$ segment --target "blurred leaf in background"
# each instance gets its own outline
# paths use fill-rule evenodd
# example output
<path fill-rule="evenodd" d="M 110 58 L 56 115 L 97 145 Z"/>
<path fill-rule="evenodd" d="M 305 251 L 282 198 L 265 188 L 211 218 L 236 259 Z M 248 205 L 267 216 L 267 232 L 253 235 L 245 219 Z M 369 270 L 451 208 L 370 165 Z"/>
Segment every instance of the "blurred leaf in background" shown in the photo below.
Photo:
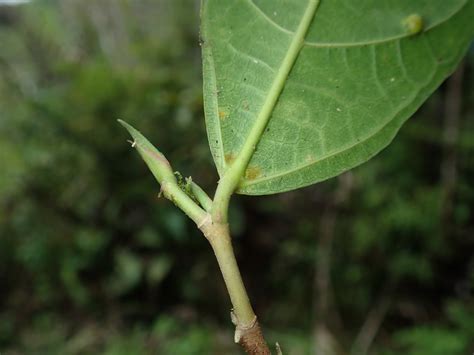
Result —
<path fill-rule="evenodd" d="M 21 6 L 0 6 L 0 299 L 0 352 L 8 354 L 28 353 L 61 354 L 103 353 L 108 354 L 232 354 L 227 296 L 210 247 L 189 221 L 166 200 L 158 198 L 159 189 L 139 159 L 133 154 L 116 119 L 124 118 L 149 136 L 184 176 L 190 175 L 211 193 L 217 180 L 206 141 L 202 106 L 200 49 L 198 43 L 199 2 L 183 0 L 114 0 L 96 1 L 64 0 L 37 0 Z M 269 342 L 280 341 L 286 354 L 310 354 L 322 323 L 347 350 L 375 314 L 377 338 L 369 345 L 375 354 L 466 354 L 473 351 L 474 261 L 474 109 L 473 52 L 467 56 L 458 84 L 450 78 L 403 129 L 394 143 L 376 158 L 345 176 L 299 191 L 261 198 L 238 197 L 234 200 L 231 212 L 236 251 L 245 281 L 263 324 L 271 324 Z M 450 120 L 453 104 L 451 96 L 461 98 L 458 120 Z M 444 135 L 448 129 L 457 131 L 454 140 Z M 455 180 L 446 178 L 445 169 L 454 173 Z M 319 282 L 328 276 L 330 283 Z"/>

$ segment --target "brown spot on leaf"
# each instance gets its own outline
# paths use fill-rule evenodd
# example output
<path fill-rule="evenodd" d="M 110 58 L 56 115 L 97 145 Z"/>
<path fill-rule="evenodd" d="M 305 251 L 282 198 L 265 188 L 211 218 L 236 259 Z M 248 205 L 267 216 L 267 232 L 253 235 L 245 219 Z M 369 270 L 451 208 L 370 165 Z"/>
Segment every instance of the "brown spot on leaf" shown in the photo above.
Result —
<path fill-rule="evenodd" d="M 225 153 L 224 159 L 225 157 L 225 162 L 230 165 L 235 159 L 235 155 L 231 153 L 227 153 L 226 155 Z"/>
<path fill-rule="evenodd" d="M 255 166 L 251 167 L 248 167 L 245 172 L 245 179 L 250 180 L 254 180 L 261 176 L 261 170 L 259 167 Z"/>
<path fill-rule="evenodd" d="M 218 115 L 219 113 L 219 118 L 222 120 L 226 119 L 228 116 L 228 112 L 225 110 L 219 110 Z"/>

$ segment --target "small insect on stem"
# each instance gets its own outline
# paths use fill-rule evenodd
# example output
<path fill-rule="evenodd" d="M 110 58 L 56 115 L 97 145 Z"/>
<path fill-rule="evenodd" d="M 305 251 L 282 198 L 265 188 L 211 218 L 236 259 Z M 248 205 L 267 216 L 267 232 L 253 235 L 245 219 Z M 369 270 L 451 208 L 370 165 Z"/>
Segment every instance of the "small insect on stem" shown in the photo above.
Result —
<path fill-rule="evenodd" d="M 402 25 L 405 29 L 409 35 L 414 35 L 418 34 L 423 31 L 424 27 L 424 22 L 422 17 L 418 14 L 411 14 L 402 20 Z"/>
<path fill-rule="evenodd" d="M 128 140 L 126 141 L 130 143 L 132 148 L 136 147 L 137 143 L 136 141 L 135 141 Z"/>

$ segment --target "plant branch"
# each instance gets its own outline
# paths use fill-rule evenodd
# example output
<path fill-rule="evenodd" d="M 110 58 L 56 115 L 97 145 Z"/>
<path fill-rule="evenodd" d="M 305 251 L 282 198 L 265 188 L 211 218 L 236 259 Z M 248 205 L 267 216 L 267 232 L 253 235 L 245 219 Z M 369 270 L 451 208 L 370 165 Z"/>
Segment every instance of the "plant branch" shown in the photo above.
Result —
<path fill-rule="evenodd" d="M 163 196 L 170 200 L 195 222 L 198 226 L 202 224 L 208 214 L 190 198 L 179 186 L 170 164 L 164 155 L 157 149 L 137 130 L 122 120 L 117 121 L 126 128 L 133 138 L 132 147 L 136 148 L 139 153 L 161 186 L 161 192 Z"/>
<path fill-rule="evenodd" d="M 161 186 L 161 191 L 163 195 L 177 206 L 196 223 L 210 243 L 215 254 L 229 294 L 233 308 L 231 314 L 232 320 L 236 327 L 234 340 L 241 345 L 246 352 L 250 354 L 271 355 L 261 331 L 256 316 L 251 306 L 235 257 L 231 241 L 228 224 L 214 221 L 211 215 L 202 209 L 179 185 L 168 161 L 163 154 L 156 149 L 140 132 L 125 122 L 118 120 L 129 132 L 133 138 L 132 147 L 136 148 L 139 153 Z M 198 185 L 188 180 L 193 194 L 205 210 L 215 210 L 215 204 Z M 220 212 L 227 219 L 228 207 Z"/>
<path fill-rule="evenodd" d="M 202 188 L 193 181 L 191 179 L 190 183 L 191 191 L 194 196 L 198 201 L 203 208 L 208 212 L 211 210 L 212 206 L 212 201 L 211 199 Z"/>
<path fill-rule="evenodd" d="M 228 210 L 230 199 L 242 178 L 253 155 L 282 91 L 288 76 L 296 60 L 303 45 L 306 34 L 319 4 L 319 0 L 310 0 L 303 16 L 302 20 L 295 33 L 287 53 L 283 60 L 261 109 L 239 153 L 233 163 L 224 173 L 218 185 L 211 208 L 209 219 L 201 228 L 209 241 L 215 253 L 233 305 L 233 321 L 236 326 L 235 341 L 240 343 L 246 352 L 253 354 L 271 354 L 261 332 L 255 315 L 250 304 L 235 258 L 228 229 Z"/>

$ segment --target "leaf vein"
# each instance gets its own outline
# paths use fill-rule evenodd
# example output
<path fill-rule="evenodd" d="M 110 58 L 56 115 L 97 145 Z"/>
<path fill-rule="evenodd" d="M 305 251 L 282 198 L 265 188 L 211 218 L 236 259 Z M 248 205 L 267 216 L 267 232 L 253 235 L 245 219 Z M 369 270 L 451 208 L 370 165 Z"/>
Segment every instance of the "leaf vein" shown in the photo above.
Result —
<path fill-rule="evenodd" d="M 401 45 L 400 40 L 396 41 L 396 45 L 397 51 L 396 50 L 397 56 L 397 60 L 399 61 L 403 75 L 407 81 L 409 83 L 414 86 L 417 86 L 417 83 L 409 76 L 407 71 L 405 62 L 403 56 Z"/>
<path fill-rule="evenodd" d="M 392 107 L 393 107 L 393 103 L 392 99 L 388 94 L 381 81 L 379 75 L 377 60 L 376 46 L 371 46 L 371 58 L 373 62 L 372 69 L 373 67 L 373 73 L 374 79 L 378 89 L 384 98 L 386 98 Z"/>
<path fill-rule="evenodd" d="M 232 52 L 249 59 L 251 61 L 256 64 L 259 64 L 267 69 L 273 73 L 277 71 L 274 69 L 267 63 L 261 59 L 253 56 L 238 49 L 230 42 L 227 42 L 227 46 Z"/>
<path fill-rule="evenodd" d="M 258 184 L 263 182 L 272 180 L 278 178 L 283 178 L 284 176 L 292 174 L 309 167 L 317 164 L 325 160 L 333 157 L 349 150 L 359 145 L 364 143 L 368 140 L 375 136 L 383 130 L 386 126 L 392 122 L 393 118 L 392 118 L 379 127 L 373 132 L 369 135 L 345 148 L 341 149 L 329 154 L 324 155 L 318 159 L 311 162 L 312 163 L 303 164 L 293 169 L 280 173 L 272 175 L 266 176 L 263 178 L 257 179 L 250 181 L 243 181 L 239 187 L 242 188 Z M 418 95 L 421 90 L 421 88 L 415 92 L 412 98 L 406 101 L 401 107 L 403 108 L 408 106 Z"/>
<path fill-rule="evenodd" d="M 285 33 L 293 35 L 295 33 L 283 27 L 270 18 L 266 13 L 251 0 L 246 0 L 248 3 L 250 5 L 256 10 L 258 14 L 262 17 L 269 23 L 274 27 Z"/>

